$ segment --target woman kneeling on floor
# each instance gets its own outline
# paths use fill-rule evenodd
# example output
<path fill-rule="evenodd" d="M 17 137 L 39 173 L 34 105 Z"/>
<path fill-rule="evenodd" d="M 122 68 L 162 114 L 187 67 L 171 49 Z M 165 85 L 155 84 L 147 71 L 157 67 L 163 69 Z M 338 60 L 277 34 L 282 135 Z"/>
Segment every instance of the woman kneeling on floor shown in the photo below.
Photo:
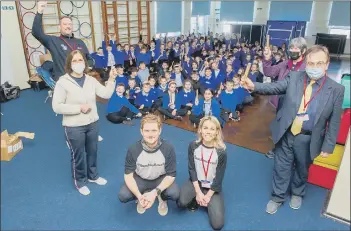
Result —
<path fill-rule="evenodd" d="M 178 203 L 179 207 L 187 207 L 192 210 L 196 210 L 199 206 L 206 207 L 211 225 L 214 230 L 220 230 L 224 225 L 224 202 L 222 192 L 222 183 L 226 167 L 227 159 L 226 147 L 223 141 L 221 127 L 219 122 L 214 116 L 207 116 L 201 119 L 198 130 L 198 140 L 194 141 L 189 145 L 188 152 L 188 167 L 190 178 L 182 187 L 180 191 L 180 195 Z"/>
<path fill-rule="evenodd" d="M 65 68 L 66 74 L 60 77 L 56 84 L 52 104 L 54 112 L 63 115 L 63 123 L 67 143 L 72 153 L 72 173 L 75 186 L 80 193 L 84 195 L 89 195 L 90 191 L 86 185 L 87 181 L 95 183 L 99 185 L 104 185 L 108 182 L 103 178 L 98 176 L 97 167 L 98 118 L 99 119 L 97 111 L 96 100 L 96 95 L 105 99 L 109 99 L 113 92 L 115 84 L 115 77 L 117 74 L 115 69 L 111 70 L 109 79 L 104 86 L 94 78 L 85 74 L 88 70 L 88 64 L 86 58 L 78 49 L 70 53 L 67 58 Z"/>

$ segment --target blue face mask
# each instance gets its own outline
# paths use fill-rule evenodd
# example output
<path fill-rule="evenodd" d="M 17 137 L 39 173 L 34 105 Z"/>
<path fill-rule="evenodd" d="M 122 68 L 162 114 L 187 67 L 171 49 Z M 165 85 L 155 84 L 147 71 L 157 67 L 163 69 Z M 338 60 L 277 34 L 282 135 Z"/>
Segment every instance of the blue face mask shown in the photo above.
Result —
<path fill-rule="evenodd" d="M 308 67 L 307 66 L 305 70 L 310 79 L 315 80 L 317 80 L 324 76 L 324 70 L 321 68 L 313 67 L 315 68 Z"/>

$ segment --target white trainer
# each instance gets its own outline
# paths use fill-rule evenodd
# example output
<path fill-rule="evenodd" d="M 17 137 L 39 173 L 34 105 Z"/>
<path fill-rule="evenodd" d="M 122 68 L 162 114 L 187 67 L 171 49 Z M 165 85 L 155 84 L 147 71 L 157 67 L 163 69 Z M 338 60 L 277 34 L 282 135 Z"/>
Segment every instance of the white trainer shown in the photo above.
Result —
<path fill-rule="evenodd" d="M 168 206 L 167 201 L 165 201 L 161 199 L 161 196 L 158 196 L 159 205 L 158 206 L 158 213 L 162 216 L 166 216 L 168 212 Z"/>
<path fill-rule="evenodd" d="M 89 182 L 95 183 L 99 185 L 106 185 L 107 184 L 107 180 L 101 177 L 99 177 L 95 180 L 92 180 L 88 179 Z"/>
<path fill-rule="evenodd" d="M 100 143 L 103 139 L 99 134 L 98 139 L 98 140 Z"/>
<path fill-rule="evenodd" d="M 80 193 L 85 196 L 89 195 L 90 193 L 90 191 L 88 187 L 86 186 L 84 186 L 78 189 L 79 193 Z"/>

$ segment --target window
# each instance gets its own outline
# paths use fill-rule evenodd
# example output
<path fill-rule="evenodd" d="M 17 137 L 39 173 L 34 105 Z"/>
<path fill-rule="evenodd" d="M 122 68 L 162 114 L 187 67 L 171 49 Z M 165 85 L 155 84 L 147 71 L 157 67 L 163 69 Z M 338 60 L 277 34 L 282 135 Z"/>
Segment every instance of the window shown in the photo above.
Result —
<path fill-rule="evenodd" d="M 223 27 L 223 33 L 228 34 L 232 33 L 231 32 L 231 24 L 224 24 Z"/>
<path fill-rule="evenodd" d="M 208 16 L 197 16 L 195 17 L 191 17 L 191 33 L 195 32 L 196 33 L 207 34 L 208 32 Z"/>
<path fill-rule="evenodd" d="M 329 30 L 329 34 L 345 35 L 347 36 L 347 39 L 350 39 L 350 28 L 331 28 L 330 26 Z"/>

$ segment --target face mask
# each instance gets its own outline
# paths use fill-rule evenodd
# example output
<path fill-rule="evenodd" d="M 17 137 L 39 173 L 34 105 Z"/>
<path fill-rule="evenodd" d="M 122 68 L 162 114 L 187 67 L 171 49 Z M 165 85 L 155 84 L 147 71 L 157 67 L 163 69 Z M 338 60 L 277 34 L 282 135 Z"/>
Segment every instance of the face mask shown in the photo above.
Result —
<path fill-rule="evenodd" d="M 324 70 L 321 68 L 314 68 L 306 67 L 306 72 L 310 79 L 315 80 L 317 80 L 324 76 Z"/>
<path fill-rule="evenodd" d="M 72 65 L 72 69 L 75 73 L 80 74 L 82 74 L 83 73 L 85 68 L 85 64 L 83 63 L 77 63 L 79 64 L 74 64 Z"/>
<path fill-rule="evenodd" d="M 295 52 L 289 51 L 289 55 L 292 60 L 297 60 L 300 56 L 300 52 Z"/>

